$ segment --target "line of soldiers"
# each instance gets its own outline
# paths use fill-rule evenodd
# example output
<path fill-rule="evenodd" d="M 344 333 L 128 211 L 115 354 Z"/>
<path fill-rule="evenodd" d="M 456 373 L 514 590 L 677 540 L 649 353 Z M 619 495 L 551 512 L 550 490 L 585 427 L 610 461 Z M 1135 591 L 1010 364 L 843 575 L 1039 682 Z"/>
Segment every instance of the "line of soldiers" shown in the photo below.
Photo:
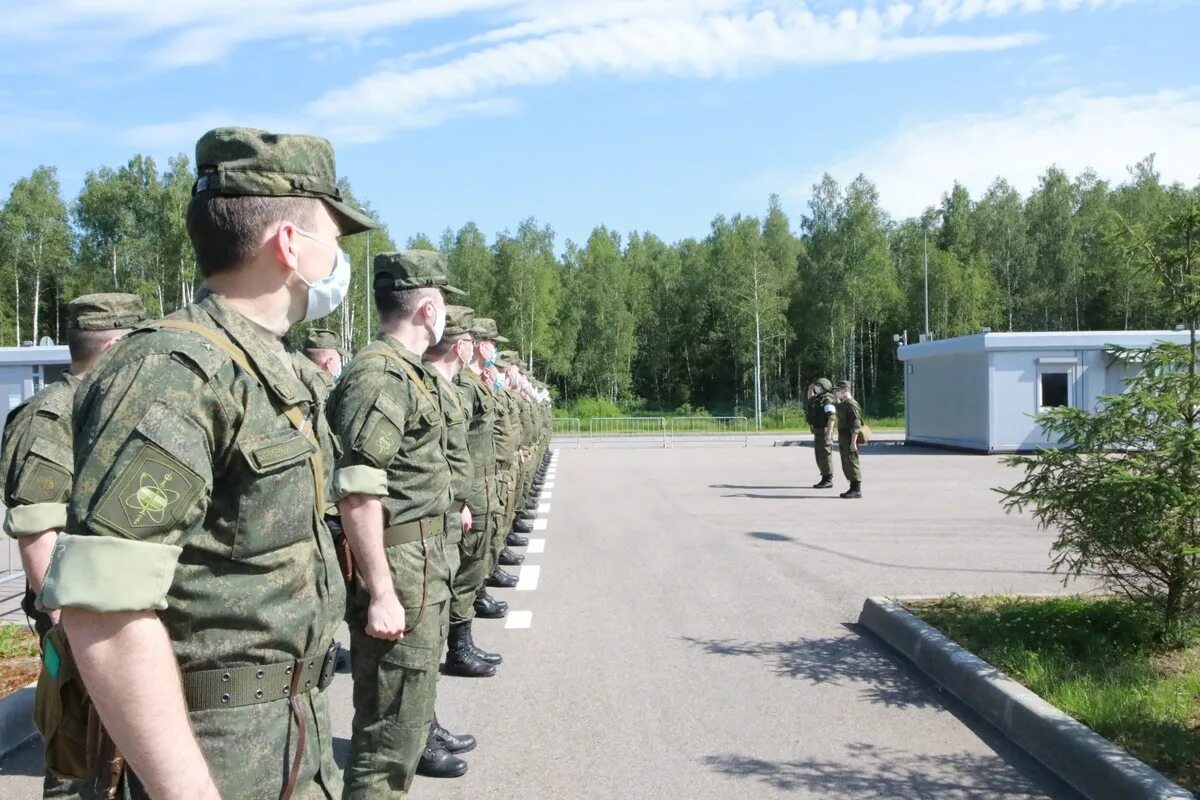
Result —
<path fill-rule="evenodd" d="M 807 392 L 806 418 L 813 436 L 816 460 L 821 480 L 811 488 L 818 489 L 833 488 L 832 446 L 835 430 L 843 474 L 850 484 L 849 489 L 839 496 L 844 499 L 862 499 L 862 475 L 859 454 L 859 446 L 863 439 L 862 434 L 865 427 L 861 408 L 853 396 L 852 387 L 848 381 L 840 381 L 835 387 L 828 378 L 818 378 L 809 385 Z"/>
<path fill-rule="evenodd" d="M 25 604 L 44 643 L 35 717 L 46 743 L 46 798 L 405 798 L 417 771 L 442 777 L 461 775 L 475 738 L 450 734 L 434 716 L 439 661 L 446 647 L 445 675 L 492 676 L 503 659 L 474 645 L 473 618 L 501 618 L 508 608 L 485 589 L 517 583 L 500 565 L 516 563 L 547 466 L 551 415 L 547 388 L 530 380 L 492 321 L 445 302 L 450 287 L 443 258 L 427 250 L 380 254 L 374 261 L 374 292 L 382 332 L 351 360 L 328 331 L 312 334 L 303 354 L 287 352 L 282 338 L 292 324 L 324 318 L 343 302 L 350 284 L 350 261 L 336 240 L 379 225 L 340 197 L 331 144 L 317 137 L 224 127 L 205 134 L 196 146 L 197 177 L 186 223 L 205 285 L 193 303 L 161 320 L 149 321 L 136 295 L 88 295 L 69 304 L 67 374 L 9 415 L 0 455 L 8 535 L 17 537 L 29 584 Z M 341 653 L 333 633 L 344 617 L 351 627 L 354 721 L 345 779 L 334 762 L 327 695 Z"/>

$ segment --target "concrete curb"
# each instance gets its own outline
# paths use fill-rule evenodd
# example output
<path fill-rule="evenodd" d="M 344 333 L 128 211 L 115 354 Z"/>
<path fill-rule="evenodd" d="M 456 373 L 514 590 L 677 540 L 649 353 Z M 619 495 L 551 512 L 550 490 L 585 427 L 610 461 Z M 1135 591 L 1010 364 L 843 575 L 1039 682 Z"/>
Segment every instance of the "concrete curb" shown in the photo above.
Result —
<path fill-rule="evenodd" d="M 0 757 L 23 745 L 37 734 L 33 720 L 34 703 L 36 684 L 31 684 L 0 700 Z"/>
<path fill-rule="evenodd" d="M 904 609 L 899 603 L 889 598 L 873 597 L 866 600 L 858 621 L 1002 732 L 1008 738 L 1090 800 L 1195 800 L 1194 795 L 1058 709 Z"/>

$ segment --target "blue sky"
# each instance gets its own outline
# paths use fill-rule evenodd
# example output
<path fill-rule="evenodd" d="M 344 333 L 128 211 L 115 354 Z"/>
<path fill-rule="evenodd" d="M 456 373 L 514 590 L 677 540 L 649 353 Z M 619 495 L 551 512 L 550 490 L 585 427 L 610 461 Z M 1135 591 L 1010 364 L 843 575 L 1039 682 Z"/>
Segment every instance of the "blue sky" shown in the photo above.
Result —
<path fill-rule="evenodd" d="M 622 232 L 650 230 L 671 241 L 705 234 L 714 214 L 762 213 L 773 191 L 796 222 L 805 211 L 812 184 L 827 170 L 844 183 L 862 171 L 878 183 L 884 208 L 898 217 L 921 212 L 958 178 L 977 196 L 1000 174 L 1026 192 L 1049 163 L 1121 181 L 1127 166 L 1154 151 L 1166 179 L 1200 182 L 1200 77 L 1194 57 L 1200 5 L 1190 0 L 898 0 L 855 2 L 767 0 L 180 0 L 0 0 L 0 52 L 0 185 L 5 187 L 40 163 L 57 165 L 68 197 L 75 195 L 88 169 L 122 163 L 137 151 L 160 159 L 191 150 L 198 135 L 216 125 L 239 124 L 326 135 L 336 144 L 339 170 L 376 209 L 397 240 L 474 220 L 489 237 L 531 215 L 578 242 L 600 223 Z"/>

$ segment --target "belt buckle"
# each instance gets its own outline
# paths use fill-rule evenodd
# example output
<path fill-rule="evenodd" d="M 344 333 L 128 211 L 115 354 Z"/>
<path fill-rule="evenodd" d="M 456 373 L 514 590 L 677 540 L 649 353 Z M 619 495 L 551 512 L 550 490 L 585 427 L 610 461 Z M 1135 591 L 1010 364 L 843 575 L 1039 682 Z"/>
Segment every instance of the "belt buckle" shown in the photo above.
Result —
<path fill-rule="evenodd" d="M 317 685 L 318 691 L 324 691 L 333 681 L 336 674 L 336 670 L 339 654 L 342 650 L 342 646 L 340 642 L 334 641 L 328 649 L 322 663 Z"/>

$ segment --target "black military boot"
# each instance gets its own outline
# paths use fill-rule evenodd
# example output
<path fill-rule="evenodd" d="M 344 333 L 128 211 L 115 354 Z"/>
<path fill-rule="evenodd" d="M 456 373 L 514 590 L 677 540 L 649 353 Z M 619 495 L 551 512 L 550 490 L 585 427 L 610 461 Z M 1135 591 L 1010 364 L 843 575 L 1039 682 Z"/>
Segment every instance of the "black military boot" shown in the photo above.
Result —
<path fill-rule="evenodd" d="M 473 605 L 476 617 L 484 619 L 500 619 L 505 617 L 507 613 L 507 603 L 503 604 L 488 594 L 481 588 L 477 594 Z"/>
<path fill-rule="evenodd" d="M 517 554 L 506 547 L 499 553 L 499 564 L 503 566 L 520 566 L 525 560 L 525 556 Z"/>
<path fill-rule="evenodd" d="M 435 714 L 431 729 L 432 738 L 448 752 L 455 755 L 472 751 L 476 748 L 477 744 L 475 737 L 469 735 L 455 735 L 441 726 Z"/>
<path fill-rule="evenodd" d="M 480 591 L 485 598 L 492 603 L 493 603 L 503 611 L 507 612 L 509 605 L 506 601 L 493 597 L 488 593 L 484 587 L 480 587 Z"/>
<path fill-rule="evenodd" d="M 856 481 L 852 481 L 849 490 L 841 494 L 840 497 L 844 499 L 861 499 L 863 496 L 861 490 L 861 482 Z"/>
<path fill-rule="evenodd" d="M 529 543 L 529 539 L 514 532 L 510 532 L 506 538 L 506 545 L 509 547 L 526 547 Z"/>
<path fill-rule="evenodd" d="M 813 485 L 812 489 L 829 489 L 834 487 L 833 479 L 833 475 L 822 475 L 819 483 Z"/>
<path fill-rule="evenodd" d="M 448 640 L 448 650 L 443 674 L 455 676 L 474 678 L 493 677 L 496 673 L 496 667 L 476 657 L 467 637 L 469 622 L 450 625 Z"/>
<path fill-rule="evenodd" d="M 517 533 L 524 534 L 531 533 L 533 530 L 532 522 L 528 520 L 519 519 L 514 522 L 511 530 Z"/>
<path fill-rule="evenodd" d="M 532 521 L 536 519 L 538 515 L 536 511 L 532 510 L 521 510 L 518 515 L 518 518 L 524 520 L 528 521 Z"/>
<path fill-rule="evenodd" d="M 503 663 L 503 658 L 501 654 L 484 651 L 474 642 L 471 627 L 471 623 L 467 621 L 465 635 L 469 645 L 476 657 L 485 662 L 494 666 L 497 666 Z"/>
<path fill-rule="evenodd" d="M 534 497 L 526 500 L 524 505 L 524 509 L 534 511 L 536 511 L 539 506 L 539 502 L 538 498 Z"/>
<path fill-rule="evenodd" d="M 439 745 L 431 738 L 420 758 L 416 771 L 418 775 L 431 778 L 459 778 L 466 774 L 468 766 L 465 761 L 453 755 Z"/>
<path fill-rule="evenodd" d="M 518 577 L 504 571 L 497 566 L 489 577 L 485 580 L 485 585 L 494 588 L 513 588 L 517 585 Z"/>

